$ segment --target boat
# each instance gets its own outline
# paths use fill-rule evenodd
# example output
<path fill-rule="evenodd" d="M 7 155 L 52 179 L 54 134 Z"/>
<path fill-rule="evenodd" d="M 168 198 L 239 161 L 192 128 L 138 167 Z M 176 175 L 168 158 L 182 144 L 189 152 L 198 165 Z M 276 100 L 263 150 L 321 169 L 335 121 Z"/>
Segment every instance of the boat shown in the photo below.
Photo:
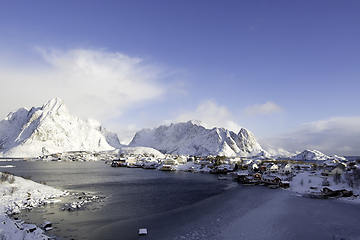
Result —
<path fill-rule="evenodd" d="M 220 176 L 219 175 L 218 180 L 226 180 L 229 179 L 225 176 Z"/>
<path fill-rule="evenodd" d="M 127 167 L 127 162 L 121 162 L 120 165 L 120 167 Z"/>
<path fill-rule="evenodd" d="M 162 171 L 173 171 L 176 169 L 173 169 L 172 165 L 164 165 L 159 169 Z"/>
<path fill-rule="evenodd" d="M 127 166 L 129 168 L 141 168 L 142 167 L 141 164 L 137 163 L 128 163 Z"/>
<path fill-rule="evenodd" d="M 255 183 L 250 182 L 246 183 L 242 183 L 243 186 L 253 186 L 257 184 Z"/>
<path fill-rule="evenodd" d="M 143 229 L 139 229 L 139 235 L 147 235 L 147 229 L 145 228 L 141 228 Z"/>
<path fill-rule="evenodd" d="M 111 167 L 119 167 L 120 165 L 120 161 L 118 160 L 113 160 L 111 164 Z"/>
<path fill-rule="evenodd" d="M 113 160 L 111 164 L 111 167 L 126 167 L 126 162 L 123 160 Z"/>
<path fill-rule="evenodd" d="M 143 167 L 143 169 L 156 169 L 157 168 L 157 164 L 144 164 Z"/>

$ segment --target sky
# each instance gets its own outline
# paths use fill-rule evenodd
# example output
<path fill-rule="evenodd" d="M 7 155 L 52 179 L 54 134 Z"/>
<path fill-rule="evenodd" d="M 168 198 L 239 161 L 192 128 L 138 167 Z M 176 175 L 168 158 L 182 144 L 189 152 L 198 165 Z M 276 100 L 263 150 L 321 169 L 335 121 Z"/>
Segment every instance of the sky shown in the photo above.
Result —
<path fill-rule="evenodd" d="M 106 128 L 117 133 L 122 143 L 129 143 L 137 130 L 196 119 L 200 120 L 212 127 L 223 127 L 237 133 L 242 126 L 252 132 L 263 147 L 273 153 L 284 150 L 294 153 L 309 149 L 316 149 L 328 155 L 360 155 L 360 13 L 360 2 L 323 0 L 305 1 L 230 1 L 195 0 L 173 1 L 158 0 L 118 1 L 97 0 L 27 1 L 0 1 L 0 77 L 1 91 L 0 119 L 22 107 L 41 106 L 54 96 L 63 99 L 71 114 L 83 119 L 94 118 Z"/>

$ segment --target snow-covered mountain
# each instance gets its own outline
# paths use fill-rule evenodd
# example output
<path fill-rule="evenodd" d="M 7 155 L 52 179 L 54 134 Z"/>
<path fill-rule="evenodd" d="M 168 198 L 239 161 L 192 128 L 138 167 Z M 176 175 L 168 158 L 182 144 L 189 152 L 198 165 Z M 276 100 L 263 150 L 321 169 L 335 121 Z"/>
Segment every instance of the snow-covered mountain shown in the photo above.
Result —
<path fill-rule="evenodd" d="M 343 161 L 347 160 L 343 157 L 336 156 L 328 156 L 317 150 L 310 150 L 308 149 L 290 158 L 294 160 L 309 161 L 323 161 L 328 160 L 335 159 Z"/>
<path fill-rule="evenodd" d="M 262 154 L 262 155 L 267 154 L 261 147 L 256 140 L 253 134 L 244 128 L 241 129 L 238 134 L 223 128 L 216 128 L 208 129 L 199 121 L 187 121 L 189 122 L 172 124 L 169 126 L 163 125 L 151 130 L 149 129 L 144 129 L 136 133 L 129 146 L 141 146 L 155 148 L 163 153 L 202 156 L 213 155 L 236 156 L 250 156 Z"/>
<path fill-rule="evenodd" d="M 9 113 L 7 117 L 0 122 L 0 156 L 15 157 L 32 157 L 50 153 L 70 151 L 94 151 L 109 150 L 122 147 L 116 134 L 110 132 L 102 127 L 99 123 L 94 120 L 88 120 L 84 121 L 70 114 L 62 99 L 54 98 L 41 107 L 34 107 L 29 110 L 25 108 L 21 108 L 15 112 Z"/>

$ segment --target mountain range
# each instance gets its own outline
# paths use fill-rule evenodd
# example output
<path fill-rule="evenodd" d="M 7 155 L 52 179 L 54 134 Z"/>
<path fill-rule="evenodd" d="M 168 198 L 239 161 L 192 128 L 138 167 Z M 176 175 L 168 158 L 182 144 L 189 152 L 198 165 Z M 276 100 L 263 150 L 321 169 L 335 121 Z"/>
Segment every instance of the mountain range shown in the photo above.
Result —
<path fill-rule="evenodd" d="M 343 157 L 338 156 L 336 155 L 332 156 L 328 156 L 317 150 L 316 150 L 307 149 L 302 152 L 296 155 L 291 157 L 291 159 L 299 161 L 321 161 L 332 160 L 336 159 L 337 160 L 343 161 L 347 160 Z"/>
<path fill-rule="evenodd" d="M 241 128 L 238 134 L 223 128 L 219 128 L 215 127 L 211 129 L 206 128 L 201 122 L 192 120 L 185 123 L 180 123 L 172 124 L 169 126 L 163 125 L 153 129 L 144 129 L 136 133 L 129 146 L 142 146 L 154 148 L 164 153 L 191 155 L 198 156 L 216 155 L 231 156 L 242 156 L 267 155 L 266 151 L 263 150 L 252 133 L 244 128 Z"/>
<path fill-rule="evenodd" d="M 25 108 L 21 108 L 14 112 L 10 112 L 7 117 L 0 122 L 0 157 L 36 157 L 53 153 L 73 151 L 87 151 L 94 152 L 121 149 L 122 152 L 148 152 L 154 155 L 171 154 L 201 156 L 216 155 L 229 156 L 262 156 L 266 157 L 270 155 L 259 144 L 252 133 L 245 128 L 241 128 L 237 134 L 224 128 L 208 128 L 202 122 L 194 120 L 168 125 L 162 125 L 153 129 L 143 129 L 137 132 L 128 146 L 121 144 L 117 135 L 101 126 L 96 120 L 88 119 L 84 121 L 75 116 L 70 114 L 63 100 L 54 97 L 41 107 L 33 107 L 29 110 Z M 306 150 L 291 158 L 295 160 L 327 160 L 341 157 L 330 157 L 316 150 Z"/>

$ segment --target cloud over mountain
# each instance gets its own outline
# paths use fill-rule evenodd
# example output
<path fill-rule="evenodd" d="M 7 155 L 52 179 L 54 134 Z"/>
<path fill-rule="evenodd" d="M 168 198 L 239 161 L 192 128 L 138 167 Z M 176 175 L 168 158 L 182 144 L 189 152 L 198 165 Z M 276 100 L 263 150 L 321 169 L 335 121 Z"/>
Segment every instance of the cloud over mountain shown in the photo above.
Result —
<path fill-rule="evenodd" d="M 163 96 L 172 86 L 161 80 L 168 76 L 170 71 L 164 67 L 150 63 L 144 59 L 137 57 L 133 57 L 117 52 L 111 52 L 101 49 L 74 49 L 66 51 L 52 49 L 36 48 L 36 56 L 32 60 L 36 63 L 1 67 L 0 77 L 6 81 L 6 90 L 0 95 L 0 101 L 9 103 L 6 108 L 2 108 L 0 113 L 4 116 L 10 111 L 19 106 L 26 106 L 30 98 L 33 103 L 42 103 L 54 96 L 59 96 L 67 102 L 70 110 L 83 118 L 91 117 L 104 121 L 118 116 L 128 109 L 133 108 L 139 105 L 143 106 L 160 100 Z M 16 97 L 11 90 L 16 89 Z M 31 69 L 26 66 L 31 64 Z"/>
<path fill-rule="evenodd" d="M 304 149 L 316 149 L 328 155 L 346 155 L 350 156 L 359 154 L 360 144 L 360 117 L 340 117 L 336 118 L 330 118 L 330 119 L 313 122 L 303 124 L 296 129 L 277 138 L 267 139 L 261 139 L 260 142 L 275 146 L 294 152 L 297 151 L 301 151 Z"/>
<path fill-rule="evenodd" d="M 232 114 L 225 105 L 219 106 L 215 100 L 211 99 L 206 100 L 202 101 L 194 111 L 185 111 L 180 113 L 174 120 L 176 122 L 184 122 L 190 119 L 199 119 L 204 123 L 208 124 L 207 128 L 218 127 L 223 127 L 232 131 L 237 131 L 241 128 L 236 122 L 232 120 L 233 118 Z"/>

